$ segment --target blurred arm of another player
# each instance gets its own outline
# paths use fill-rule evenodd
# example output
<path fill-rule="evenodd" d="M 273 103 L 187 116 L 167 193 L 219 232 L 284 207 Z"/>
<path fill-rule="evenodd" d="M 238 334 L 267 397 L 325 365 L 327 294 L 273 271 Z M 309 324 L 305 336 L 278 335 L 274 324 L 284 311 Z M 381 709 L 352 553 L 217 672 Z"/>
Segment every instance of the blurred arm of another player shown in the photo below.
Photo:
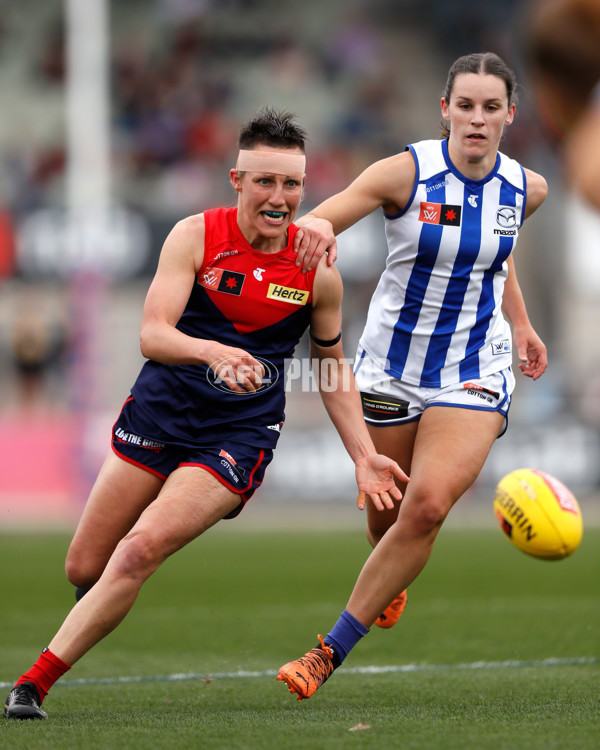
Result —
<path fill-rule="evenodd" d="M 377 453 L 364 421 L 360 396 L 356 387 L 353 372 L 344 356 L 341 338 L 341 304 L 343 291 L 341 278 L 336 268 L 322 259 L 317 269 L 313 291 L 313 306 L 310 330 L 311 344 L 310 351 L 313 367 L 318 366 L 318 371 L 314 373 L 324 405 L 344 445 L 355 465 L 356 480 L 359 492 L 357 504 L 362 511 L 368 494 L 378 510 L 394 508 L 394 501 L 400 502 L 402 495 L 394 480 L 394 476 L 404 483 L 410 480 L 394 460 Z"/>
<path fill-rule="evenodd" d="M 596 0 L 528 0 L 523 4 L 526 15 L 523 19 L 528 32 L 524 38 L 526 55 L 532 74 L 533 90 L 536 96 L 540 120 L 555 150 L 559 152 L 564 166 L 565 179 L 572 189 L 594 208 L 600 212 L 600 80 L 600 2 Z"/>
<path fill-rule="evenodd" d="M 600 212 L 600 82 L 596 87 L 587 107 L 572 129 L 566 137 L 564 147 L 564 156 L 567 180 L 581 197 L 596 210 Z"/>
<path fill-rule="evenodd" d="M 157 270 L 146 297 L 143 313 L 140 337 L 140 346 L 143 357 L 168 364 L 208 364 L 218 377 L 236 392 L 253 392 L 259 388 L 264 374 L 264 367 L 246 351 L 225 345 L 217 341 L 190 336 L 176 327 L 186 306 L 204 257 L 204 216 L 200 214 L 182 220 L 176 224 L 166 239 L 161 252 Z"/>

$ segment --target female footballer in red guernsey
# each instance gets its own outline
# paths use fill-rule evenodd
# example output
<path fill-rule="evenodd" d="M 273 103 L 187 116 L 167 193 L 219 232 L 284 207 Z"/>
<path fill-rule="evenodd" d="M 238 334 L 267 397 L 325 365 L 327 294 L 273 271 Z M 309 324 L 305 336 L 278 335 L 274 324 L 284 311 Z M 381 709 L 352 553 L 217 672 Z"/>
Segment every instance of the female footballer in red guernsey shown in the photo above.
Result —
<path fill-rule="evenodd" d="M 141 331 L 141 350 L 147 359 L 113 428 L 112 448 L 97 478 L 70 547 L 66 563 L 67 577 L 78 589 L 78 601 L 36 663 L 17 682 L 6 700 L 3 715 L 10 719 L 47 718 L 40 705 L 56 680 L 121 622 L 133 604 L 143 583 L 169 556 L 224 518 L 237 515 L 262 481 L 284 421 L 284 363 L 308 326 L 310 330 L 312 359 L 328 359 L 327 378 L 318 378 L 323 402 L 355 466 L 360 505 L 368 495 L 377 508 L 390 510 L 401 497 L 393 478 L 406 482 L 408 478 L 394 461 L 377 454 L 362 417 L 360 397 L 343 354 L 341 339 L 342 284 L 338 272 L 324 261 L 306 275 L 296 267 L 293 246 L 296 228 L 292 223 L 302 198 L 305 168 L 304 133 L 289 114 L 265 109 L 240 130 L 238 164 L 229 172 L 237 197 L 237 208 L 209 210 L 178 222 L 167 238 L 145 302 Z"/>

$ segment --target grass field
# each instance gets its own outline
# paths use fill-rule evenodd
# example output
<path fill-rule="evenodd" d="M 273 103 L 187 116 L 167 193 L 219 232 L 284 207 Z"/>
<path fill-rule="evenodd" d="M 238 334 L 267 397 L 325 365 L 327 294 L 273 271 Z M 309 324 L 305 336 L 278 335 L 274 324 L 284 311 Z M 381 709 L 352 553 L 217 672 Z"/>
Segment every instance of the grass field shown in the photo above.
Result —
<path fill-rule="evenodd" d="M 442 530 L 430 564 L 410 590 L 408 606 L 398 626 L 386 632 L 375 628 L 312 699 L 298 703 L 274 677 L 278 666 L 314 646 L 317 632 L 326 633 L 337 619 L 368 550 L 361 530 L 322 533 L 236 530 L 233 524 L 219 527 L 174 557 L 148 582 L 126 621 L 57 684 L 44 704 L 50 719 L 44 722 L 0 722 L 0 748 L 26 750 L 205 748 L 222 749 L 253 748 L 386 748 L 518 750 L 600 748 L 600 528 L 587 529 L 580 550 L 560 563 L 534 560 L 512 548 L 496 529 Z M 2 613 L 0 620 L 0 682 L 6 694 L 18 675 L 32 664 L 74 600 L 62 570 L 68 537 L 59 534 L 0 534 Z"/>

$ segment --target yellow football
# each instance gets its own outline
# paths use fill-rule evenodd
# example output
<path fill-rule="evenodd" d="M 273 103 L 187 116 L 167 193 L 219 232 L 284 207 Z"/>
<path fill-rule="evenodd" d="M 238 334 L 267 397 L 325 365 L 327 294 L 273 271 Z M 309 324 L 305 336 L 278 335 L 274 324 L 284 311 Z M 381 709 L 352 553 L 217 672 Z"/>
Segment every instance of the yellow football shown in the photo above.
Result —
<path fill-rule="evenodd" d="M 550 474 L 537 470 L 524 468 L 512 471 L 502 478 L 497 486 L 494 499 L 494 509 L 500 528 L 511 543 L 520 550 L 534 557 L 551 560 L 561 559 L 573 553 L 580 543 L 583 532 L 583 525 L 581 513 L 577 500 L 566 486 Z"/>

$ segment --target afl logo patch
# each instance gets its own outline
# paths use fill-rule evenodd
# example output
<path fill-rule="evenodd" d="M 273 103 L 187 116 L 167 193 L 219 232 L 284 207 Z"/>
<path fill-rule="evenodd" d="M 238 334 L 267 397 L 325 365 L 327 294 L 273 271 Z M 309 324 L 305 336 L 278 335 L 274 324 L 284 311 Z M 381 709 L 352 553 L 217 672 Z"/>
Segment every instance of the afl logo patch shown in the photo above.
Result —
<path fill-rule="evenodd" d="M 430 224 L 434 224 L 446 226 L 460 226 L 461 222 L 461 213 L 462 207 L 458 205 L 443 204 L 426 202 L 420 202 L 420 208 L 419 221 Z"/>
<path fill-rule="evenodd" d="M 198 283 L 205 288 L 234 295 L 239 296 L 241 293 L 245 278 L 245 274 L 226 270 L 221 268 L 211 267 L 205 269 L 201 277 L 198 275 Z"/>

